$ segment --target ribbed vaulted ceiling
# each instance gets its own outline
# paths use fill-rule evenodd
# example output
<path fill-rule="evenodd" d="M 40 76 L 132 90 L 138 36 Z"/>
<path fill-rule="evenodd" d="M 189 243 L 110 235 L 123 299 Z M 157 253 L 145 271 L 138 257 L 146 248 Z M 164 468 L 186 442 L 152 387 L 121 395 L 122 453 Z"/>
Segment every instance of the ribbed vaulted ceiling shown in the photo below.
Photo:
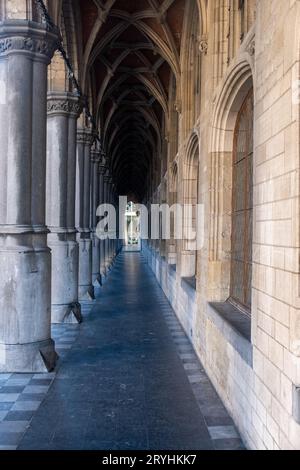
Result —
<path fill-rule="evenodd" d="M 138 199 L 143 197 L 151 160 L 160 150 L 163 121 L 168 112 L 168 103 L 169 85 L 171 74 L 178 75 L 182 25 L 184 16 L 185 0 L 92 0 L 81 0 L 82 36 L 85 66 L 83 80 L 87 80 L 90 73 L 93 78 L 92 88 L 96 105 L 95 111 L 99 119 L 105 151 L 110 159 L 110 165 L 120 194 L 135 194 Z"/>

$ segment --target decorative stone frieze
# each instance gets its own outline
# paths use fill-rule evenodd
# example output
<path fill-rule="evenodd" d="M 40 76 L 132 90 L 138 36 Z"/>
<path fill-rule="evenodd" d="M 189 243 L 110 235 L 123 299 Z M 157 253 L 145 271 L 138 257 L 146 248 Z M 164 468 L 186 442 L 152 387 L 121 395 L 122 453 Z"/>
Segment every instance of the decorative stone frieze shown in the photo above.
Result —
<path fill-rule="evenodd" d="M 0 56 L 7 56 L 13 54 L 33 54 L 37 59 L 45 60 L 48 64 L 59 45 L 59 39 L 58 30 L 52 29 L 50 32 L 44 25 L 25 21 L 10 21 L 8 22 L 2 22 L 0 30 Z"/>
<path fill-rule="evenodd" d="M 53 93 L 53 94 L 48 95 L 47 108 L 47 115 L 54 114 L 62 114 L 73 115 L 77 118 L 79 117 L 82 111 L 82 105 L 77 97 L 73 95 L 69 94 L 69 96 L 65 96 L 58 94 Z"/>

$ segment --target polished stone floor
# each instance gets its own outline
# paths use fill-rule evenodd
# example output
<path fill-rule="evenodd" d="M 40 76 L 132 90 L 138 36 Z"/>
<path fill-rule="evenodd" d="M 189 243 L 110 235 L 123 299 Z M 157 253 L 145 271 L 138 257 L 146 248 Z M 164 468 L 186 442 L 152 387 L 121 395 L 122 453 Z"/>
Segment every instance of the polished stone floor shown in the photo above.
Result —
<path fill-rule="evenodd" d="M 205 373 L 167 300 L 146 263 L 141 253 L 125 253 L 119 256 L 102 289 L 97 292 L 97 301 L 84 306 L 84 321 L 80 326 L 64 325 L 54 327 L 53 332 L 61 357 L 58 370 L 49 376 L 13 375 L 0 378 L 0 415 L 0 449 L 8 448 L 50 450 L 73 449 L 100 450 L 131 449 L 154 450 L 243 449 L 243 445 L 231 420 Z"/>

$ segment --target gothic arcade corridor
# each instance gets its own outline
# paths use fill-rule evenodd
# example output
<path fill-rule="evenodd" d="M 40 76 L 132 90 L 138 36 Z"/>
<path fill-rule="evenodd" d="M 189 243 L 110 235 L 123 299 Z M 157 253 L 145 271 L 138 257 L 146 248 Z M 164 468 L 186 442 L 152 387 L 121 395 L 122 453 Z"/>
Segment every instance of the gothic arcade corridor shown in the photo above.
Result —
<path fill-rule="evenodd" d="M 0 424 L 0 445 L 15 446 L 19 443 L 19 449 L 144 449 L 233 449 L 242 448 L 241 442 L 237 437 L 233 424 L 202 369 L 174 314 L 144 259 L 142 254 L 126 253 L 119 256 L 106 284 L 98 294 L 96 302 L 88 314 L 89 306 L 85 306 L 84 322 L 80 325 L 58 325 L 53 329 L 54 337 L 59 338 L 59 329 L 64 329 L 63 339 L 57 341 L 57 350 L 64 351 L 64 345 L 68 352 L 63 354 L 56 375 L 48 392 L 44 395 L 53 376 L 12 375 L 0 391 L 0 406 L 7 400 L 11 402 L 5 418 Z M 79 329 L 77 339 L 72 343 L 76 329 Z M 33 412 L 40 400 L 43 400 L 37 411 Z M 26 432 L 20 443 L 21 431 Z M 18 400 L 12 403 L 13 397 Z"/>

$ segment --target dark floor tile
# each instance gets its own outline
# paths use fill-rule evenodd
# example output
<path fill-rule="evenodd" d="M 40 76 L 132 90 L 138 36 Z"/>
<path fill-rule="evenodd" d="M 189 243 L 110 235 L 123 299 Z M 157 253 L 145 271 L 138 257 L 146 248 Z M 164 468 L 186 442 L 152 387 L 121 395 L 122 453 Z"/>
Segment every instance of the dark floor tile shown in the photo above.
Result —
<path fill-rule="evenodd" d="M 83 303 L 85 322 L 73 329 L 68 325 L 55 326 L 52 333 L 61 339 L 57 344 L 72 344 L 72 350 L 63 351 L 56 377 L 47 394 L 21 394 L 19 400 L 37 401 L 45 399 L 33 417 L 29 428 L 21 442 L 19 449 L 72 450 L 143 450 L 152 449 L 171 450 L 212 449 L 214 444 L 208 433 L 207 425 L 227 425 L 228 415 L 221 405 L 215 392 L 205 374 L 201 372 L 201 382 L 196 388 L 196 399 L 178 354 L 179 350 L 193 350 L 184 335 L 177 349 L 162 312 L 167 309 L 169 318 L 172 311 L 162 292 L 146 264 L 139 255 L 121 255 L 117 261 L 103 287 L 99 292 L 96 303 Z M 51 380 L 35 376 L 30 385 L 42 386 L 51 384 Z M 79 333 L 74 343 L 69 343 L 71 330 Z M 197 401 L 199 395 L 202 414 Z M 179 325 L 175 318 L 171 324 Z M 232 442 L 233 447 L 237 447 L 237 442 Z M 207 420 L 205 424 L 203 413 Z"/>
<path fill-rule="evenodd" d="M 48 442 L 44 442 L 38 437 L 35 439 L 31 438 L 29 441 L 23 440 L 18 446 L 17 450 L 20 451 L 45 451 L 56 450 L 55 448 L 51 446 Z"/>
<path fill-rule="evenodd" d="M 90 439 L 89 441 L 85 441 L 83 444 L 83 450 L 98 451 L 107 450 L 111 451 L 115 450 L 119 450 L 118 444 L 117 443 L 113 441 L 97 440 Z"/>
<path fill-rule="evenodd" d="M 242 450 L 246 450 L 244 445 L 240 439 L 221 439 L 223 440 L 218 440 L 214 441 L 214 445 L 216 450 L 237 450 L 235 451 Z"/>
<path fill-rule="evenodd" d="M 9 410 L 13 407 L 14 403 L 12 402 L 8 403 L 2 402 L 4 403 L 0 402 L 0 411 L 5 411 Z"/>
<path fill-rule="evenodd" d="M 17 445 L 19 442 L 22 436 L 22 433 L 4 432 L 0 432 L 0 445 Z"/>
<path fill-rule="evenodd" d="M 152 450 L 162 450 L 166 451 L 171 450 L 214 450 L 213 444 L 211 440 L 206 438 L 202 438 L 202 439 L 197 436 L 183 436 L 173 435 L 171 430 L 163 430 L 157 431 L 154 435 L 150 434 L 149 439 L 149 448 Z"/>
<path fill-rule="evenodd" d="M 52 379 L 32 379 L 29 384 L 30 385 L 43 385 L 41 386 L 45 385 L 47 386 L 51 385 L 52 381 Z"/>
<path fill-rule="evenodd" d="M 33 393 L 21 393 L 17 401 L 40 401 L 44 400 L 44 399 L 46 395 L 44 393 L 40 394 L 42 393 L 31 394 Z"/>
<path fill-rule="evenodd" d="M 30 421 L 34 413 L 34 411 L 10 411 L 6 416 L 4 421 Z"/>
<path fill-rule="evenodd" d="M 12 394 L 22 393 L 25 387 L 25 385 L 23 386 L 4 386 L 0 388 L 1 393 L 14 393 Z"/>
<path fill-rule="evenodd" d="M 215 416 L 209 417 L 211 416 L 205 416 L 205 421 L 208 427 L 209 426 L 233 426 L 234 424 L 232 419 L 228 416 L 223 416 L 217 417 L 219 416 L 213 417 Z"/>
<path fill-rule="evenodd" d="M 10 379 L 17 379 L 28 378 L 33 377 L 34 374 L 27 374 L 19 373 L 15 373 L 11 375 Z"/>

